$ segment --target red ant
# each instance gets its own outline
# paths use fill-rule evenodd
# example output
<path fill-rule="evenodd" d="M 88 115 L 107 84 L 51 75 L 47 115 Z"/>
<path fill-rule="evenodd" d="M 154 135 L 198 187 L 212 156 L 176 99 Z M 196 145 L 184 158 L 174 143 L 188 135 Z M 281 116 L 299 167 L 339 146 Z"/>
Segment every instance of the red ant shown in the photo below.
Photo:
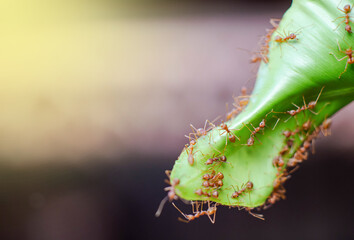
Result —
<path fill-rule="evenodd" d="M 233 106 L 241 111 L 246 107 L 249 102 L 249 100 L 250 96 L 245 94 L 242 95 L 237 97 L 233 97 L 234 99 L 234 101 Z"/>
<path fill-rule="evenodd" d="M 325 119 L 321 126 L 321 130 L 324 136 L 326 136 L 331 135 L 330 126 L 331 128 L 332 120 L 330 119 Z"/>
<path fill-rule="evenodd" d="M 191 128 L 193 132 L 191 134 L 190 132 L 188 136 L 184 136 L 187 137 L 190 141 L 191 137 L 189 136 L 194 135 L 195 140 L 200 137 L 208 135 L 206 134 L 215 127 L 213 123 L 219 119 L 221 117 L 219 116 L 216 118 L 211 122 L 208 120 L 206 120 L 203 128 L 196 128 L 191 124 L 190 123 L 190 128 Z M 207 128 L 207 124 L 209 123 L 210 128 Z"/>
<path fill-rule="evenodd" d="M 234 188 L 235 192 L 230 196 L 233 198 L 237 198 L 243 193 L 246 191 L 252 190 L 253 188 L 253 183 L 250 181 L 248 181 L 245 186 L 246 187 L 242 187 L 241 185 L 241 189 L 237 191 Z"/>
<path fill-rule="evenodd" d="M 236 137 L 240 142 L 240 139 L 232 132 L 231 131 L 228 127 L 223 121 L 220 126 L 221 129 L 225 131 L 225 132 L 221 133 L 221 135 L 225 133 L 226 131 L 228 137 L 226 137 L 226 146 L 227 144 L 227 140 L 228 138 L 230 142 L 234 143 L 236 141 Z"/>
<path fill-rule="evenodd" d="M 277 28 L 278 27 L 280 19 L 270 19 L 270 23 L 272 24 L 273 28 L 271 29 L 267 29 L 267 34 L 263 37 L 260 40 L 259 46 L 260 44 L 260 50 L 256 52 L 253 52 L 253 55 L 250 60 L 251 63 L 256 63 L 262 61 L 266 63 L 270 62 L 269 61 L 268 55 L 269 51 L 269 43 L 271 39 L 271 37 L 273 33 Z M 246 51 L 250 52 L 251 51 L 245 50 Z M 245 49 L 240 49 L 243 50 Z"/>
<path fill-rule="evenodd" d="M 199 189 L 195 191 L 195 195 L 196 194 L 200 196 L 205 195 L 207 197 L 211 197 L 211 194 L 206 192 L 202 192 L 204 191 L 201 189 Z"/>
<path fill-rule="evenodd" d="M 302 129 L 305 131 L 311 130 L 310 129 L 312 125 L 311 120 L 306 121 L 304 124 L 303 122 Z"/>
<path fill-rule="evenodd" d="M 220 156 L 222 157 L 218 157 L 210 158 L 208 159 L 205 164 L 208 165 L 210 165 L 214 163 L 215 162 L 226 162 L 227 160 L 226 156 Z"/>
<path fill-rule="evenodd" d="M 288 42 L 290 40 L 298 40 L 297 35 L 294 33 L 289 34 L 288 36 L 282 37 L 279 35 L 276 36 L 274 40 L 275 42 L 279 43 Z"/>
<path fill-rule="evenodd" d="M 229 120 L 236 116 L 239 113 L 246 107 L 249 101 L 249 95 L 247 95 L 247 88 L 243 87 L 242 86 L 241 92 L 241 96 L 236 97 L 234 96 L 233 95 L 234 102 L 233 104 L 234 108 L 229 112 L 227 112 L 226 116 L 226 120 Z M 228 106 L 227 104 L 227 108 L 228 110 Z"/>
<path fill-rule="evenodd" d="M 239 113 L 243 110 L 242 109 L 241 107 L 235 107 L 237 108 L 233 108 L 230 112 L 227 112 L 226 117 L 226 119 L 227 121 L 233 118 Z"/>
<path fill-rule="evenodd" d="M 207 188 L 210 187 L 218 188 L 223 186 L 223 181 L 221 180 L 225 177 L 224 176 L 221 172 L 218 172 L 216 175 L 214 169 L 211 174 L 204 174 L 202 177 L 203 180 L 205 180 L 202 184 L 202 186 Z M 200 194 L 196 192 L 199 196 Z"/>
<path fill-rule="evenodd" d="M 286 138 L 288 138 L 295 135 L 299 132 L 299 129 L 297 129 L 294 131 L 287 130 L 282 133 Z"/>
<path fill-rule="evenodd" d="M 245 207 L 245 210 L 251 215 L 256 218 L 260 219 L 261 220 L 265 220 L 265 219 L 262 214 L 258 214 L 254 213 L 251 212 L 252 208 Z"/>
<path fill-rule="evenodd" d="M 273 191 L 271 195 L 267 200 L 267 205 L 264 206 L 264 209 L 266 209 L 270 207 L 270 206 L 274 204 L 281 199 L 283 199 L 283 201 L 286 197 L 285 196 L 286 190 L 283 185 L 284 182 L 290 177 L 287 172 L 284 172 L 275 179 L 273 183 Z"/>
<path fill-rule="evenodd" d="M 284 155 L 285 154 L 289 151 L 289 148 L 286 144 L 279 153 L 280 155 Z"/>
<path fill-rule="evenodd" d="M 352 33 L 350 23 L 351 22 L 349 14 L 352 10 L 352 6 L 348 4 L 343 7 L 343 9 L 341 9 L 338 7 L 339 5 L 338 3 L 337 9 L 345 14 L 345 16 L 337 17 L 333 22 L 337 20 L 337 19 L 344 18 L 344 20 L 342 20 L 336 28 L 335 30 L 337 30 L 340 25 L 344 22 L 346 26 L 345 25 L 345 29 L 348 33 Z"/>
<path fill-rule="evenodd" d="M 186 148 L 186 151 L 188 155 L 188 163 L 192 166 L 194 163 L 194 158 L 193 154 L 194 146 L 196 143 L 196 141 L 195 140 L 191 140 L 190 142 L 190 146 Z"/>
<path fill-rule="evenodd" d="M 254 138 L 256 134 L 257 133 L 262 129 L 266 128 L 265 127 L 265 119 L 263 119 L 259 124 L 259 126 L 255 128 L 252 123 L 250 123 L 254 129 L 254 131 L 251 131 L 247 125 L 243 123 L 243 125 L 247 128 L 248 128 L 251 133 L 251 135 L 249 139 L 248 140 L 246 145 L 248 146 L 252 146 L 254 143 Z"/>
<path fill-rule="evenodd" d="M 270 62 L 269 61 L 268 55 L 269 51 L 269 43 L 271 39 L 271 37 L 275 30 L 278 28 L 280 19 L 272 19 L 274 18 L 270 19 L 270 24 L 274 27 L 271 29 L 266 29 L 267 33 L 262 39 L 261 37 L 261 41 L 263 41 L 263 45 L 261 42 L 260 56 L 258 56 L 256 55 L 253 59 L 252 57 L 251 62 L 255 62 L 263 60 L 266 63 Z"/>
<path fill-rule="evenodd" d="M 217 203 L 215 203 L 211 208 L 210 203 L 208 200 L 208 209 L 204 211 L 203 209 L 202 211 L 202 206 L 200 212 L 199 210 L 198 212 L 199 208 L 197 204 L 197 209 L 194 215 L 185 214 L 173 203 L 172 203 L 175 208 L 184 216 L 187 221 L 182 220 L 184 219 L 179 218 L 179 220 L 187 223 L 200 217 L 200 216 L 207 215 L 210 221 L 214 224 L 215 222 L 216 213 L 217 209 Z M 211 216 L 214 215 L 213 219 L 209 216 Z"/>
<path fill-rule="evenodd" d="M 166 191 L 168 191 L 168 193 L 166 197 L 162 200 L 156 213 L 155 214 L 156 217 L 159 217 L 163 209 L 164 205 L 168 199 L 171 203 L 173 200 L 177 200 L 178 198 L 175 191 L 175 188 L 178 184 L 179 186 L 180 180 L 176 178 L 169 182 L 166 180 L 168 184 L 172 185 L 163 189 Z M 170 172 L 172 171 L 166 170 L 165 173 L 166 174 L 169 179 L 170 177 Z"/>
<path fill-rule="evenodd" d="M 293 45 L 289 43 L 289 40 L 298 40 L 297 35 L 297 33 L 290 33 L 290 34 L 282 36 L 283 35 L 277 35 L 274 39 L 274 41 L 278 43 L 280 47 L 281 53 L 282 56 L 281 44 L 283 43 L 287 43 L 290 46 L 296 49 Z"/>
<path fill-rule="evenodd" d="M 276 167 L 282 167 L 284 164 L 284 162 L 281 156 L 278 156 L 274 158 L 273 161 L 273 165 Z"/>
<path fill-rule="evenodd" d="M 311 110 L 315 108 L 324 88 L 323 86 L 318 95 L 316 101 L 311 101 L 307 106 L 305 99 L 303 95 L 303 99 L 304 105 L 301 107 L 300 107 L 293 103 L 292 104 L 298 108 L 296 110 L 292 110 L 285 112 L 292 116 L 294 116 L 302 111 L 307 110 L 311 111 L 311 112 L 316 115 L 319 114 L 312 111 Z"/>
<path fill-rule="evenodd" d="M 340 74 L 338 78 L 340 78 L 342 75 L 343 74 L 347 71 L 348 64 L 352 64 L 354 63 L 353 52 L 352 47 L 350 47 L 344 51 L 343 52 L 339 44 L 338 39 L 337 41 L 338 47 L 340 52 L 344 53 L 345 54 L 347 55 L 340 59 L 336 58 L 338 57 L 332 52 L 329 53 L 329 54 L 334 56 L 335 57 L 337 61 L 341 61 L 347 58 L 348 58 L 346 63 L 344 71 Z"/>
<path fill-rule="evenodd" d="M 252 57 L 250 59 L 250 63 L 256 63 L 262 61 L 262 60 L 267 63 L 268 59 L 265 55 L 264 57 L 262 51 L 255 51 L 255 52 L 247 50 L 248 49 L 244 49 L 238 48 L 241 50 L 243 50 L 251 53 L 252 55 Z"/>

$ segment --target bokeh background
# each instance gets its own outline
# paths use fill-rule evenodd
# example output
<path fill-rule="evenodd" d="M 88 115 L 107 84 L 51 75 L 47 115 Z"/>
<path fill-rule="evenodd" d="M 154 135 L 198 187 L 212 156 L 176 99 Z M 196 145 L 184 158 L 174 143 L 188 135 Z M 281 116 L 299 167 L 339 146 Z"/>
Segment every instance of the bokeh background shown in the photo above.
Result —
<path fill-rule="evenodd" d="M 80 0 L 22 1 L 2 0 L 0 6 L 0 240 L 63 240 L 167 239 L 354 239 L 354 193 L 352 176 L 354 170 L 353 105 L 348 106 L 334 117 L 332 136 L 320 139 L 316 145 L 317 154 L 310 157 L 286 184 L 288 200 L 280 202 L 265 212 L 266 221 L 261 221 L 235 209 L 219 208 L 216 225 L 211 225 L 206 218 L 187 224 L 176 221 L 180 214 L 168 203 L 159 219 L 154 214 L 161 200 L 165 196 L 164 169 L 170 170 L 187 140 L 184 136 L 190 131 L 189 124 L 201 127 L 206 119 L 212 119 L 226 112 L 225 102 L 232 102 L 232 95 L 237 95 L 243 85 L 251 91 L 256 77 L 256 66 L 249 63 L 250 51 L 256 50 L 259 39 L 270 26 L 269 19 L 281 17 L 292 1 L 268 1 L 156 0 L 146 1 Z"/>

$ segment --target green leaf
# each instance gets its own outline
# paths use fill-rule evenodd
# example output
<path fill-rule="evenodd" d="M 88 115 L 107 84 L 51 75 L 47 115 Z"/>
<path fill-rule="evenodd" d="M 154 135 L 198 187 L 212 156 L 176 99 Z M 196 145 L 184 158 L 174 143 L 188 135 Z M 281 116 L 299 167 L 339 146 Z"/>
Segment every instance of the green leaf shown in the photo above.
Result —
<path fill-rule="evenodd" d="M 342 9 L 347 2 L 335 0 L 318 1 L 312 0 L 294 0 L 292 6 L 284 15 L 277 29 L 273 34 L 269 43 L 269 63 L 262 62 L 259 69 L 257 81 L 246 108 L 235 118 L 225 123 L 237 139 L 234 143 L 226 139 L 231 135 L 217 125 L 204 136 L 197 139 L 192 151 L 190 146 L 185 147 L 175 164 L 170 176 L 171 182 L 175 179 L 179 179 L 180 183 L 171 188 L 179 197 L 188 200 L 210 200 L 223 205 L 247 207 L 252 208 L 262 206 L 267 206 L 284 196 L 285 190 L 282 185 L 277 183 L 285 181 L 292 168 L 288 166 L 289 160 L 294 163 L 294 156 L 303 161 L 306 154 L 301 147 L 305 141 L 311 143 L 320 132 L 327 134 L 328 126 L 320 125 L 327 119 L 354 99 L 354 66 L 348 64 L 346 71 L 342 73 L 350 56 L 339 62 L 332 54 L 339 59 L 348 55 L 338 49 L 338 43 L 342 50 L 350 49 L 354 43 L 353 34 L 346 32 L 344 23 L 337 27 L 345 18 L 335 19 L 346 15 L 336 8 Z M 203 187 L 203 174 L 212 174 L 213 170 L 217 173 L 223 173 L 222 186 L 216 187 Z M 283 38 L 294 32 L 298 38 L 279 43 L 274 40 L 278 36 Z M 207 159 L 226 155 L 227 162 L 216 161 L 212 164 L 206 165 Z M 283 167 L 273 165 L 273 160 L 280 156 L 284 163 Z M 262 121 L 265 120 L 265 127 L 256 133 L 251 134 Z M 288 111 L 299 109 L 295 106 L 306 108 L 298 112 L 295 116 L 291 116 Z M 284 135 L 285 130 L 294 133 L 288 138 Z M 188 160 L 189 155 L 194 157 L 194 162 L 192 166 Z M 303 124 L 310 121 L 310 129 L 303 128 Z M 255 140 L 252 146 L 246 146 L 250 138 Z M 315 101 L 315 107 L 311 110 L 309 106 L 310 101 Z M 254 183 L 252 188 L 245 188 L 248 182 Z M 217 191 L 219 197 L 213 197 L 213 191 Z M 203 195 L 197 195 L 196 190 L 203 191 Z M 288 147 L 288 151 L 281 151 Z M 302 155 L 298 157 L 301 149 Z"/>

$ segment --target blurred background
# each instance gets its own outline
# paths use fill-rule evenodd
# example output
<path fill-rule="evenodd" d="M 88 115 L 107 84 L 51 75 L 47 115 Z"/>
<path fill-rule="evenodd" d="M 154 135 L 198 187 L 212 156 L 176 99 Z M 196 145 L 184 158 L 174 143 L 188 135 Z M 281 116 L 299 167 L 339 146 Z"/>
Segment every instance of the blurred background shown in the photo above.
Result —
<path fill-rule="evenodd" d="M 177 221 L 179 213 L 168 203 L 159 219 L 153 215 L 165 194 L 164 169 L 170 170 L 187 140 L 184 135 L 190 132 L 189 123 L 201 127 L 206 119 L 212 119 L 226 112 L 225 102 L 232 102 L 232 95 L 238 95 L 243 85 L 251 91 L 256 78 L 256 66 L 249 63 L 251 52 L 256 50 L 259 39 L 270 27 L 269 18 L 280 18 L 291 4 L 290 0 L 249 1 L 203 0 L 135 0 L 125 1 L 103 0 L 38 0 L 22 1 L 2 0 L 0 6 L 0 240 L 61 240 L 160 239 L 227 239 L 354 239 L 353 203 L 354 197 L 352 174 L 354 170 L 353 105 L 348 106 L 334 117 L 332 136 L 320 139 L 317 144 L 317 153 L 310 158 L 286 185 L 288 199 L 263 212 L 267 221 L 261 221 L 235 209 L 219 208 L 216 225 L 211 225 L 206 217 L 188 224 Z"/>

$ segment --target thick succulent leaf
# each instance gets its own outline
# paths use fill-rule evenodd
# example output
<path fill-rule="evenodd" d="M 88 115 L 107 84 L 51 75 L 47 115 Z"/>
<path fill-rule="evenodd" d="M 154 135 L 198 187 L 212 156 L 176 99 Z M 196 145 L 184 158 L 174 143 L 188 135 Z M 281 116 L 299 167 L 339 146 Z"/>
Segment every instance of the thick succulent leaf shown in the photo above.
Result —
<path fill-rule="evenodd" d="M 234 119 L 225 122 L 229 129 L 239 138 L 234 143 L 227 140 L 229 135 L 218 125 L 206 135 L 198 138 L 192 152 L 190 146 L 185 147 L 175 164 L 171 173 L 171 180 L 180 179 L 179 184 L 174 188 L 177 195 L 183 199 L 192 200 L 210 200 L 225 205 L 251 207 L 257 207 L 265 204 L 274 190 L 274 185 L 282 174 L 288 172 L 287 164 L 307 138 L 319 133 L 320 125 L 327 119 L 354 99 L 354 67 L 349 63 L 345 73 L 339 78 L 345 68 L 348 58 L 338 61 L 330 52 L 340 59 L 347 55 L 338 49 L 338 43 L 342 50 L 349 49 L 354 43 L 354 36 L 345 30 L 345 22 L 338 26 L 344 18 L 334 19 L 346 15 L 337 9 L 337 5 L 341 10 L 347 2 L 336 0 L 294 0 L 292 6 L 285 14 L 279 26 L 272 36 L 269 46 L 269 62 L 260 65 L 256 84 L 246 109 Z M 218 197 L 195 194 L 198 189 L 211 194 L 216 188 L 202 186 L 204 174 L 213 172 L 221 172 L 224 176 L 222 186 L 217 188 Z M 314 110 L 305 109 L 292 117 L 287 111 L 298 109 L 295 105 L 300 107 L 307 106 L 310 101 L 317 101 Z M 264 118 L 266 126 L 254 135 L 254 144 L 247 147 L 247 142 L 252 135 L 253 127 L 258 127 Z M 289 145 L 290 149 L 286 152 L 281 154 L 285 164 L 281 167 L 275 167 L 272 160 L 280 155 L 280 151 Z M 227 163 L 216 162 L 210 165 L 205 164 L 207 159 L 223 155 L 227 156 Z M 279 43 L 274 40 L 277 36 L 285 37 L 294 32 L 298 39 L 291 39 L 286 42 Z M 310 119 L 312 129 L 304 130 L 301 126 Z M 283 131 L 291 131 L 297 133 L 287 139 Z M 253 182 L 253 188 L 248 190 L 244 187 L 248 181 Z M 194 155 L 194 165 L 189 164 L 188 155 Z M 236 191 L 240 191 L 239 196 L 233 198 L 232 194 Z M 289 144 L 288 139 L 292 139 L 292 144 Z"/>

